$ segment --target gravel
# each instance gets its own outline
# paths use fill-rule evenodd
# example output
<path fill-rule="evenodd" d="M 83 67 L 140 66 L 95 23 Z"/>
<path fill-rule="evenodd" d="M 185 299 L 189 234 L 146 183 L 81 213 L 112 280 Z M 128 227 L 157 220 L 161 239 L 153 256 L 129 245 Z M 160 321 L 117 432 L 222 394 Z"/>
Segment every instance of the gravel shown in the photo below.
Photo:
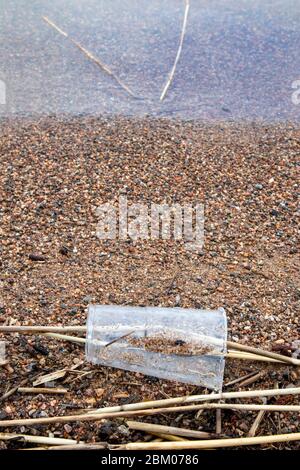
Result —
<path fill-rule="evenodd" d="M 90 302 L 102 304 L 176 306 L 195 308 L 225 308 L 228 316 L 230 337 L 247 344 L 271 349 L 276 345 L 285 345 L 285 354 L 291 354 L 290 345 L 299 338 L 299 179 L 300 129 L 288 124 L 274 125 L 185 122 L 149 119 L 59 118 L 54 116 L 35 120 L 3 121 L 0 140 L 1 176 L 0 234 L 1 238 L 0 255 L 1 261 L 0 322 L 27 325 L 76 325 L 86 323 L 86 306 Z M 13 417 L 27 417 L 34 413 L 45 415 L 70 414 L 76 409 L 194 393 L 200 388 L 155 379 L 137 374 L 83 364 L 79 374 L 71 373 L 55 384 L 68 387 L 68 393 L 63 396 L 35 396 L 15 394 L 0 404 L 0 412 Z M 96 235 L 98 205 L 108 202 L 118 203 L 119 194 L 126 194 L 130 203 L 205 203 L 205 246 L 200 252 L 187 251 L 183 242 L 172 240 L 99 240 Z M 25 343 L 20 334 L 6 336 L 10 369 L 0 368 L 0 395 L 27 378 L 30 387 L 35 376 L 70 366 L 78 359 L 85 359 L 81 345 L 60 342 L 43 337 L 27 337 Z M 266 376 L 249 388 L 299 385 L 298 371 L 291 368 L 232 362 L 227 364 L 225 383 L 256 369 L 266 368 Z M 101 424 L 77 423 L 71 426 L 52 425 L 48 433 L 88 441 L 99 440 L 103 433 L 110 442 L 125 442 L 130 439 L 123 430 Z M 207 410 L 197 418 L 193 413 L 182 416 L 157 416 L 146 419 L 152 422 L 215 431 L 215 414 Z M 246 435 L 256 415 L 252 413 L 242 414 L 226 411 L 223 415 L 222 432 L 231 435 Z M 292 433 L 299 425 L 299 415 L 287 414 L 279 418 L 279 413 L 264 418 L 257 433 L 276 433 L 285 428 Z M 297 397 L 276 398 L 272 403 L 297 403 Z M 142 440 L 145 435 L 131 431 L 130 440 Z M 297 448 L 298 444 L 276 446 Z M 7 443 L 7 447 L 16 447 L 16 443 Z"/>

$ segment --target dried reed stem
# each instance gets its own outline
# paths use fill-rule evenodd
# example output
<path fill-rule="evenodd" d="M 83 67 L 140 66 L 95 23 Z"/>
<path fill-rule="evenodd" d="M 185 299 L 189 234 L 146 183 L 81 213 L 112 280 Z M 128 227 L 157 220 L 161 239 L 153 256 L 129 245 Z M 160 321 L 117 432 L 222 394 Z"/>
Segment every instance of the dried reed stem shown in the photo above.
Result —
<path fill-rule="evenodd" d="M 13 433 L 0 433 L 0 441 L 18 440 L 22 440 L 23 442 L 27 442 L 39 444 L 44 444 L 53 446 L 56 445 L 78 445 L 77 441 L 72 439 L 58 438 L 52 438 L 41 436 L 37 436 L 21 434 Z"/>
<path fill-rule="evenodd" d="M 294 395 L 300 394 L 300 387 L 296 388 L 280 389 L 253 390 L 249 391 L 240 391 L 217 393 L 194 395 L 158 400 L 134 403 L 116 406 L 101 408 L 92 413 L 107 413 L 123 411 L 140 410 L 144 409 L 157 408 L 175 405 L 179 405 L 189 403 L 205 401 L 218 400 L 241 398 L 266 397 L 271 396 Z"/>
<path fill-rule="evenodd" d="M 227 347 L 235 349 L 241 351 L 259 355 L 274 359 L 283 362 L 294 365 L 300 365 L 300 360 L 295 358 L 289 357 L 283 355 L 268 351 L 262 349 L 244 345 L 242 344 L 229 341 L 227 341 Z"/>
<path fill-rule="evenodd" d="M 45 388 L 39 387 L 19 387 L 17 390 L 18 393 L 22 393 L 27 394 L 25 393 L 34 394 L 64 394 L 68 392 L 68 390 L 64 388 L 49 388 L 43 387 Z"/>
<path fill-rule="evenodd" d="M 0 333 L 32 333 L 34 334 L 51 332 L 53 333 L 76 332 L 86 332 L 86 326 L 67 326 L 69 327 L 61 326 L 0 326 Z"/>
<path fill-rule="evenodd" d="M 171 407 L 144 409 L 129 411 L 121 411 L 102 413 L 90 413 L 74 415 L 58 416 L 43 418 L 30 418 L 22 419 L 4 420 L 0 421 L 0 427 L 23 426 L 46 424 L 91 421 L 97 421 L 121 417 L 140 416 L 146 416 L 160 414 L 186 412 L 204 409 L 227 409 L 249 411 L 263 410 L 270 411 L 279 411 L 283 412 L 288 411 L 300 412 L 300 405 L 270 405 L 248 404 L 220 404 L 222 403 L 210 404 L 205 404 L 191 405 Z M 212 396 L 209 394 L 208 398 Z"/>
<path fill-rule="evenodd" d="M 174 77 L 177 65 L 181 55 L 184 39 L 185 36 L 187 23 L 189 10 L 190 8 L 190 2 L 189 0 L 185 0 L 185 10 L 183 23 L 181 33 L 179 45 L 176 57 L 172 68 L 169 74 L 169 76 L 165 86 L 162 92 L 160 97 L 160 101 L 163 101 L 166 95 Z"/>
<path fill-rule="evenodd" d="M 114 79 L 122 89 L 132 97 L 136 99 L 141 99 L 136 96 L 128 86 L 122 82 L 118 76 L 104 63 L 97 58 L 80 44 L 69 36 L 66 32 L 61 29 L 53 22 L 47 17 L 43 16 L 43 20 L 60 34 L 65 37 L 69 39 L 80 51 L 108 75 Z"/>
<path fill-rule="evenodd" d="M 208 439 L 214 436 L 213 434 L 206 432 L 202 431 L 198 431 L 169 426 L 161 425 L 154 424 L 135 421 L 127 421 L 127 425 L 130 429 L 139 431 L 143 431 L 149 433 L 158 433 L 166 435 L 167 434 L 189 438 Z"/>
<path fill-rule="evenodd" d="M 194 449 L 208 449 L 215 448 L 232 447 L 256 445 L 269 444 L 283 442 L 300 441 L 300 433 L 291 433 L 289 434 L 251 437 L 208 440 L 196 441 L 168 442 L 132 443 L 116 446 L 111 446 L 112 449 L 121 450 L 171 450 Z"/>

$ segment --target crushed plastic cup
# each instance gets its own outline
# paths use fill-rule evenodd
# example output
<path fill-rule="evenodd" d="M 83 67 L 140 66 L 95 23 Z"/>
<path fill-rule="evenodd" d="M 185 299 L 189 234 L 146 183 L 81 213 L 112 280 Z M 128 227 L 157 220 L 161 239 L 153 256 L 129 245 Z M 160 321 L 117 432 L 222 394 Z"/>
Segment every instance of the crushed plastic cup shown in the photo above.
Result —
<path fill-rule="evenodd" d="M 86 353 L 86 360 L 92 363 L 137 372 L 163 379 L 167 379 L 201 386 L 218 391 L 222 390 L 225 361 L 227 334 L 227 322 L 225 310 L 221 308 L 214 310 L 205 310 L 174 308 L 148 307 L 138 307 L 107 305 L 90 305 L 88 311 Z"/>

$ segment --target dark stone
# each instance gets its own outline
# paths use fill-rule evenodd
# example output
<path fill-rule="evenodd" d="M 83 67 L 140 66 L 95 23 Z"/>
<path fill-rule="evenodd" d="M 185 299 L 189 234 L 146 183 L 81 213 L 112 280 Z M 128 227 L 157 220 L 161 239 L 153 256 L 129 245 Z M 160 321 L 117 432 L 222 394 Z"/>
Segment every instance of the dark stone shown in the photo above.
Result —
<path fill-rule="evenodd" d="M 0 420 L 4 420 L 8 418 L 8 414 L 3 410 L 0 410 Z"/>
<path fill-rule="evenodd" d="M 108 438 L 112 436 L 118 429 L 118 424 L 114 422 L 110 421 L 107 421 L 100 427 L 99 432 L 99 436 L 103 438 Z"/>
<path fill-rule="evenodd" d="M 178 339 L 174 341 L 174 345 L 177 346 L 184 346 L 182 345 L 186 344 L 186 342 L 180 339 Z"/>
<path fill-rule="evenodd" d="M 59 252 L 61 254 L 65 256 L 66 256 L 72 251 L 66 246 L 64 245 L 60 247 Z"/>
<path fill-rule="evenodd" d="M 39 343 L 35 343 L 35 345 L 33 346 L 36 351 L 41 354 L 45 356 L 49 355 L 49 351 L 46 347 Z"/>
<path fill-rule="evenodd" d="M 280 212 L 274 209 L 270 211 L 270 215 L 276 217 L 278 217 L 280 214 Z"/>
<path fill-rule="evenodd" d="M 70 315 L 76 315 L 78 313 L 79 309 L 77 307 L 73 307 L 69 312 Z"/>
<path fill-rule="evenodd" d="M 28 256 L 31 261 L 40 262 L 46 261 L 46 257 L 44 255 L 32 253 L 33 254 L 29 254 Z"/>

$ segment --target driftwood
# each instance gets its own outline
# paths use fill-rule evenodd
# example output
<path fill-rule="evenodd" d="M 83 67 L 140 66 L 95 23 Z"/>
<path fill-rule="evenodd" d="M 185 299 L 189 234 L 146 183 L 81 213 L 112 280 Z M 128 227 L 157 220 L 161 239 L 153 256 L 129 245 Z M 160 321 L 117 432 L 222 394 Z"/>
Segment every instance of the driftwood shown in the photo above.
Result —
<path fill-rule="evenodd" d="M 260 356 L 260 355 L 247 352 L 239 351 L 230 351 L 224 355 L 228 359 L 251 360 L 249 361 L 268 362 L 285 364 L 285 362 L 275 359 L 264 356 Z M 56 333 L 40 333 L 44 336 L 49 337 L 60 340 L 65 341 L 71 342 L 79 344 L 86 344 L 86 339 L 84 338 L 72 336 Z M 107 347 L 115 343 L 132 334 L 132 332 L 115 339 L 108 343 L 103 346 Z"/>
<path fill-rule="evenodd" d="M 249 431 L 248 436 L 249 437 L 254 437 L 258 428 L 264 417 L 266 413 L 266 410 L 260 410 L 255 419 Z"/>

